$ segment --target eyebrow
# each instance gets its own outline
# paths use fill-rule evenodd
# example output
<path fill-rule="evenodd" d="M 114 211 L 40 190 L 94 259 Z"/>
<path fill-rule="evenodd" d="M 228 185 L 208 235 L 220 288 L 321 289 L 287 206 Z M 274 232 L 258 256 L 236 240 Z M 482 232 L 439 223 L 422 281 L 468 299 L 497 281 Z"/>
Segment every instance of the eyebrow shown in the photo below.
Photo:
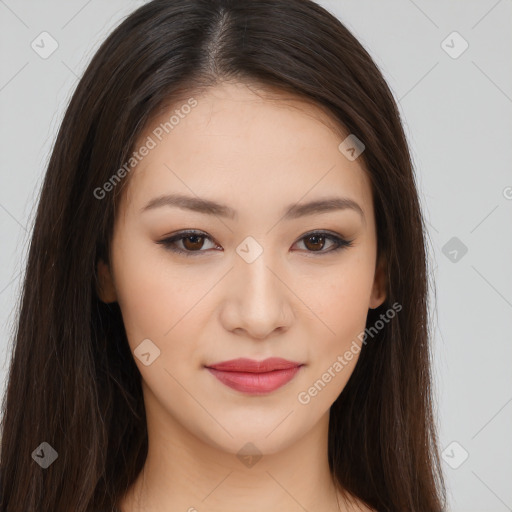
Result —
<path fill-rule="evenodd" d="M 228 206 L 220 204 L 212 200 L 178 194 L 168 194 L 159 196 L 149 201 L 141 210 L 141 213 L 161 207 L 175 207 L 205 214 L 219 216 L 235 220 L 239 217 L 235 210 Z M 350 198 L 340 197 L 331 197 L 300 204 L 292 204 L 285 208 L 282 217 L 285 220 L 291 220 L 310 215 L 329 212 L 339 210 L 355 210 L 365 222 L 365 216 L 363 211 L 359 204 Z"/>

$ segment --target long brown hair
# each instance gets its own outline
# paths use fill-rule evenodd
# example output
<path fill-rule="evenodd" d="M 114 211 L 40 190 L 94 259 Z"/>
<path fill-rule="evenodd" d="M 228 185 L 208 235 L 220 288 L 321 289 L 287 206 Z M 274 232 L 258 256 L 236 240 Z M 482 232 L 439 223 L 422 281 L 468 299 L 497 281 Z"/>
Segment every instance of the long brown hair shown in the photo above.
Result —
<path fill-rule="evenodd" d="M 391 304 L 398 303 L 404 309 L 363 347 L 353 374 L 330 410 L 328 457 L 334 480 L 342 487 L 379 511 L 438 512 L 444 509 L 446 493 L 439 458 L 433 409 L 427 302 L 428 283 L 425 226 L 420 209 L 412 162 L 396 104 L 383 76 L 368 53 L 340 21 L 311 0 L 154 0 L 134 11 L 104 41 L 79 82 L 62 121 L 45 176 L 35 219 L 13 341 L 13 352 L 3 406 L 0 470 L 0 512 L 76 512 L 111 510 L 142 469 L 147 452 L 148 441 L 140 375 L 129 348 L 118 303 L 103 304 L 97 296 L 97 261 L 101 257 L 107 264 L 117 202 L 129 176 L 100 200 L 95 194 L 130 157 L 135 144 L 149 121 L 171 103 L 226 80 L 246 80 L 306 98 L 330 112 L 334 120 L 366 145 L 361 157 L 372 184 L 379 256 L 386 261 L 387 299 L 379 308 L 368 312 L 367 326 L 372 326 Z M 36 450 L 49 456 L 48 446 L 59 456 L 46 470 L 36 463 Z"/>

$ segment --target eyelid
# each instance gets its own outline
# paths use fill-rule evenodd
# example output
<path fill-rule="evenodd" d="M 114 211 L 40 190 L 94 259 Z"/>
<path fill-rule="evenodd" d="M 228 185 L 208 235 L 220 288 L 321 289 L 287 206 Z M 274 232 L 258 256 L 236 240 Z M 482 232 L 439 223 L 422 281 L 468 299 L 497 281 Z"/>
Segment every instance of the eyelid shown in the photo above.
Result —
<path fill-rule="evenodd" d="M 206 233 L 199 230 L 184 230 L 155 243 L 163 245 L 166 250 L 186 256 L 197 256 L 203 253 L 207 253 L 208 250 L 189 251 L 173 247 L 172 244 L 190 236 L 198 236 L 202 238 L 208 239 L 214 243 L 216 243 L 212 237 Z M 354 239 L 349 240 L 334 232 L 327 230 L 312 230 L 301 235 L 293 245 L 306 238 L 314 235 L 321 236 L 334 242 L 335 246 L 333 249 L 317 251 L 304 251 L 307 253 L 311 253 L 313 256 L 334 253 L 346 248 L 353 246 Z"/>

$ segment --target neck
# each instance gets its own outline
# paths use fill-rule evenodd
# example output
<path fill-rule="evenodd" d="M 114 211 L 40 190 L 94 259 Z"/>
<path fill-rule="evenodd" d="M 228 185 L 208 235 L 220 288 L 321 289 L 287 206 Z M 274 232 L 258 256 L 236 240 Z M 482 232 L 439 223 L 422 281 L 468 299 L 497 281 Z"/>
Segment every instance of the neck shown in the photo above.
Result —
<path fill-rule="evenodd" d="M 146 396 L 148 431 L 148 453 L 143 470 L 120 502 L 120 512 L 166 512 L 173 510 L 192 512 L 261 512 L 281 512 L 285 510 L 291 512 L 317 511 L 322 512 L 346 512 L 352 509 L 336 488 L 329 469 L 327 448 L 329 411 L 324 414 L 319 422 L 302 437 L 288 446 L 281 446 L 271 453 L 261 453 L 257 448 L 250 454 L 252 445 L 242 441 L 232 444 L 243 448 L 228 451 L 192 433 L 175 419 L 166 414 L 156 414 L 157 402 Z"/>

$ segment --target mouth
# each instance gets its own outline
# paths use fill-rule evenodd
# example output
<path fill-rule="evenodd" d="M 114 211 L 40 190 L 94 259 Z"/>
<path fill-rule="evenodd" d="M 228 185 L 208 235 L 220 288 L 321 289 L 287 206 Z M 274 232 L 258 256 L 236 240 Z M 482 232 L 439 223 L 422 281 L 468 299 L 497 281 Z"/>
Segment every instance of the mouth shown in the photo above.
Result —
<path fill-rule="evenodd" d="M 241 392 L 251 394 L 266 394 L 276 390 L 281 387 L 294 378 L 304 364 L 279 358 L 269 358 L 262 361 L 241 358 L 205 366 L 213 376 L 226 386 Z"/>

